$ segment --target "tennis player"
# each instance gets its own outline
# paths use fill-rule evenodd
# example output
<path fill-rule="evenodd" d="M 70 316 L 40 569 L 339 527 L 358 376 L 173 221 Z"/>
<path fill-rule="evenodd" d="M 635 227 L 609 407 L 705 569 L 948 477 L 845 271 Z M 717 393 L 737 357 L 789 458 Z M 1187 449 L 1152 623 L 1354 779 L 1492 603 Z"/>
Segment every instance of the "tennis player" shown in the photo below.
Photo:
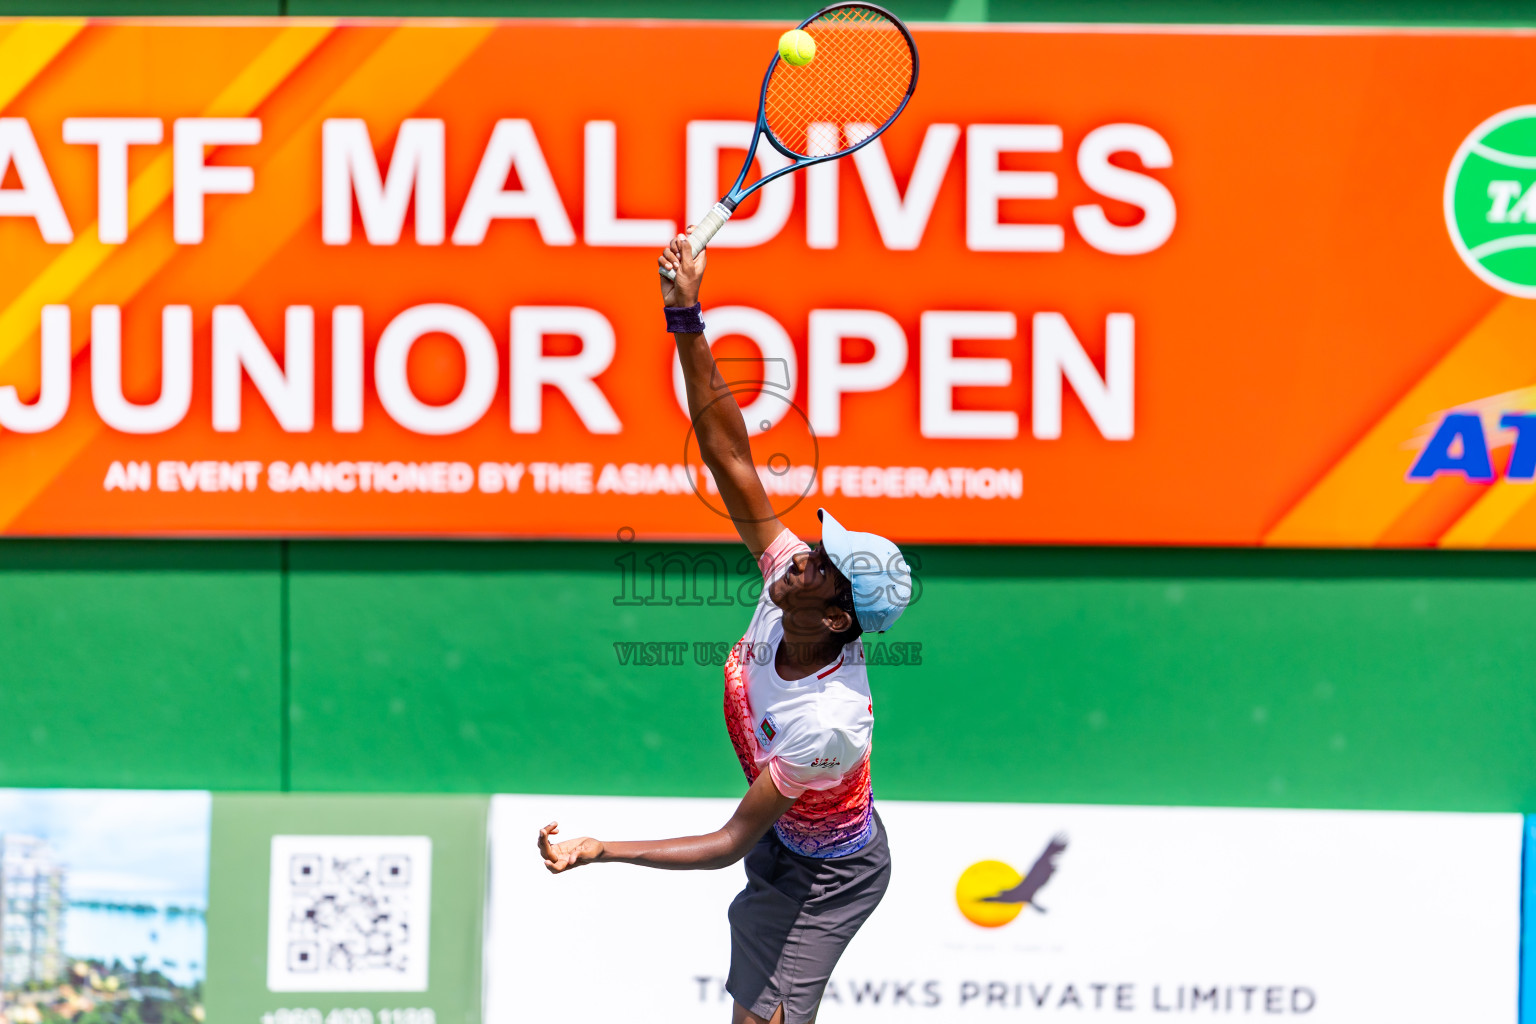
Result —
<path fill-rule="evenodd" d="M 702 455 L 743 541 L 757 559 L 765 586 L 747 629 L 725 664 L 725 725 L 750 786 L 728 823 L 709 835 L 647 841 L 608 842 L 585 838 L 551 844 L 557 822 L 541 829 L 537 845 L 552 874 L 593 862 L 621 862 L 668 869 L 719 869 L 745 858 L 746 886 L 728 908 L 732 947 L 727 989 L 734 998 L 733 1024 L 806 1024 L 814 1020 L 832 969 L 886 892 L 891 869 L 886 834 L 873 805 L 870 774 L 873 712 L 860 635 L 886 631 L 903 612 L 911 591 L 907 566 L 896 544 L 876 535 L 850 532 L 821 509 L 822 543 L 813 550 L 787 530 L 776 516 L 756 472 L 743 415 L 717 369 L 704 333 L 698 297 L 706 260 L 679 235 L 659 257 L 659 265 L 676 273 L 675 282 L 661 278 L 665 312 L 685 377 L 688 403 Z"/>

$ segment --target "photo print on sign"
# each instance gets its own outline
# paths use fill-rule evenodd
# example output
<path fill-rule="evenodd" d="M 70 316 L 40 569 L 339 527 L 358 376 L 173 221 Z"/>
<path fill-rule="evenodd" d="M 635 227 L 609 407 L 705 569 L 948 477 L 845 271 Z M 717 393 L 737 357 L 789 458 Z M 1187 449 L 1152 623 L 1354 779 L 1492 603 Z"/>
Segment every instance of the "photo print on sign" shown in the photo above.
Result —
<path fill-rule="evenodd" d="M 271 849 L 267 978 L 270 992 L 410 992 L 427 990 L 432 841 L 427 836 L 309 836 L 273 835 Z"/>
<path fill-rule="evenodd" d="M 211 797 L 207 792 L 0 789 L 0 920 L 4 920 L 0 959 L 0 1024 L 123 1021 L 191 1022 L 204 1019 Z"/>

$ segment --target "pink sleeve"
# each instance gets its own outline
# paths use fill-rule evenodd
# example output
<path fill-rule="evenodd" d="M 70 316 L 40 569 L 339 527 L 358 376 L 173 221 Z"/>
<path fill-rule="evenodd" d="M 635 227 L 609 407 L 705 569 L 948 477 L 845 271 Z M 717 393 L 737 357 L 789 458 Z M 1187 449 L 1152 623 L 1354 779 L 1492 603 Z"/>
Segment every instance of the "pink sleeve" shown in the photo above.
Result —
<path fill-rule="evenodd" d="M 777 757 L 769 759 L 768 768 L 773 781 L 776 787 L 783 796 L 794 799 L 799 799 L 810 787 L 797 782 L 790 778 L 785 767 Z"/>
<path fill-rule="evenodd" d="M 849 772 L 854 770 L 865 756 L 865 751 L 844 729 L 796 729 L 782 737 L 779 747 L 769 760 L 768 767 L 776 786 L 784 796 L 797 798 L 807 791 L 824 791 L 838 786 Z"/>
<path fill-rule="evenodd" d="M 765 582 L 774 579 L 788 563 L 794 554 L 807 546 L 786 528 L 774 540 L 759 557 L 758 563 Z"/>
<path fill-rule="evenodd" d="M 833 788 L 841 783 L 846 773 L 846 765 L 809 767 L 795 764 L 776 756 L 769 759 L 768 767 L 776 787 L 785 797 L 798 798 L 808 791 L 820 791 Z"/>

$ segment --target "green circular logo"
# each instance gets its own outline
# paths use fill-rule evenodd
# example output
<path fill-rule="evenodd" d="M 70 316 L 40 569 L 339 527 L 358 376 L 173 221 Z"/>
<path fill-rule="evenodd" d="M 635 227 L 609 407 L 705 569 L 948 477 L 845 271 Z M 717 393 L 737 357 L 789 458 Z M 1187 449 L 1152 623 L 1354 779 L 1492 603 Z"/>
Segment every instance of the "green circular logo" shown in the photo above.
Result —
<path fill-rule="evenodd" d="M 1461 144 L 1449 168 L 1444 191 L 1444 212 L 1451 239 L 1465 263 L 1481 280 L 1510 295 L 1536 299 L 1536 106 L 1527 105 L 1503 111 L 1480 124 Z"/>

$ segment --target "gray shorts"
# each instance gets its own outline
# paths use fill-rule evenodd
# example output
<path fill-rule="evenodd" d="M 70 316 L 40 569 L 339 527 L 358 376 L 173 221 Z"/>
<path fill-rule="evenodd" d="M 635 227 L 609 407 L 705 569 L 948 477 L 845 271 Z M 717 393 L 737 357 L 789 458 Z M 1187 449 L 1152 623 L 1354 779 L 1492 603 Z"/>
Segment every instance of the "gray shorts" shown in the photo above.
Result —
<path fill-rule="evenodd" d="M 771 829 L 743 860 L 748 882 L 729 907 L 732 953 L 727 989 L 736 1001 L 760 1018 L 769 1019 L 780 1004 L 784 1005 L 786 1024 L 807 1024 L 814 1019 L 829 977 L 848 943 L 878 905 L 888 886 L 891 868 L 886 832 L 876 812 L 874 834 L 864 848 L 849 856 L 822 859 L 810 858 L 790 852 Z"/>

